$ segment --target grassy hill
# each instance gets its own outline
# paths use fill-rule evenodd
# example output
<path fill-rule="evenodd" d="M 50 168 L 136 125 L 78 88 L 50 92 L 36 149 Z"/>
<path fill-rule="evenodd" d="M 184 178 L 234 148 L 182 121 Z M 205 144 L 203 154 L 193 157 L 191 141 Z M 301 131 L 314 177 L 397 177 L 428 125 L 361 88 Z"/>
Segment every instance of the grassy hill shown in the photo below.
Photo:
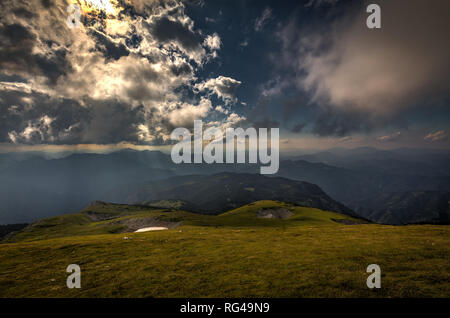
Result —
<path fill-rule="evenodd" d="M 301 206 L 317 208 L 324 210 L 329 210 L 356 216 L 353 211 L 330 197 L 317 185 L 301 181 L 278 177 L 271 177 L 259 174 L 245 173 L 234 173 L 224 172 L 211 175 L 198 175 L 178 176 L 155 182 L 134 183 L 121 186 L 111 193 L 110 201 L 130 203 L 176 200 L 183 201 L 187 210 L 205 214 L 218 214 L 260 200 L 276 200 L 293 203 Z"/>
<path fill-rule="evenodd" d="M 343 220 L 358 221 L 358 219 L 343 214 L 311 208 L 301 207 L 277 201 L 271 201 L 265 200 L 252 203 L 219 215 L 205 215 L 172 209 L 134 205 L 130 205 L 106 203 L 97 201 L 78 213 L 65 215 L 39 220 L 13 236 L 6 238 L 4 242 L 14 242 L 39 240 L 62 237 L 135 232 L 127 227 L 128 220 L 148 220 L 163 223 L 180 223 L 184 226 L 225 227 L 258 227 L 291 226 L 321 224 L 335 224 L 340 223 L 332 220 Z M 264 219 L 257 216 L 258 211 L 273 207 L 291 210 L 294 215 L 285 219 Z"/>
<path fill-rule="evenodd" d="M 450 228 L 445 226 L 419 225 L 397 227 L 364 223 L 347 215 L 273 201 L 258 201 L 219 215 L 202 215 L 182 211 L 140 206 L 116 205 L 97 202 L 78 213 L 38 221 L 9 239 L 7 244 L 0 244 L 0 297 L 265 297 L 450 297 Z M 382 271 L 382 289 L 370 291 L 366 286 L 366 266 L 373 263 L 380 264 Z M 68 264 L 79 264 L 82 271 L 82 289 L 68 289 L 65 283 L 67 276 L 65 270 Z M 128 233 L 129 229 L 144 223 L 144 219 L 155 223 L 176 225 L 170 230 L 140 233 Z M 269 214 L 286 218 L 266 218 Z"/>

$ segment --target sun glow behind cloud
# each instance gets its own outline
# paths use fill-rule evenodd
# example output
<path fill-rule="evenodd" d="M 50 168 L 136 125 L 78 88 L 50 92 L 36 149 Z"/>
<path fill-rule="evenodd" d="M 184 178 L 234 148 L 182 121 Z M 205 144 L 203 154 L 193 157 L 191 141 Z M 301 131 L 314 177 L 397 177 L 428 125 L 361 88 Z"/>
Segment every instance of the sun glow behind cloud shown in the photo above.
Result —
<path fill-rule="evenodd" d="M 289 148 L 333 146 L 350 147 L 372 145 L 385 147 L 402 146 L 447 146 L 449 141 L 447 125 L 449 113 L 443 112 L 439 97 L 424 106 L 382 102 L 384 97 L 392 99 L 414 83 L 428 84 L 431 98 L 434 71 L 421 72 L 420 80 L 414 80 L 417 69 L 433 69 L 436 59 L 424 59 L 427 63 L 411 63 L 411 58 L 420 58 L 421 54 L 410 54 L 407 48 L 417 46 L 413 38 L 370 33 L 373 43 L 355 31 L 353 19 L 338 29 L 351 46 L 340 45 L 340 41 L 311 28 L 311 36 L 304 39 L 314 52 L 298 50 L 307 31 L 300 23 L 293 23 L 298 14 L 284 17 L 273 14 L 261 30 L 252 30 L 255 20 L 248 22 L 251 32 L 242 39 L 236 37 L 236 30 L 222 28 L 215 6 L 202 6 L 206 18 L 214 16 L 217 22 L 202 24 L 202 14 L 190 16 L 198 1 L 170 0 L 77 0 L 44 2 L 32 0 L 2 0 L 0 6 L 5 13 L 0 19 L 0 37 L 3 42 L 0 78 L 0 149 L 3 142 L 18 145 L 54 144 L 60 145 L 129 143 L 143 145 L 160 145 L 169 142 L 170 131 L 176 126 L 191 127 L 193 119 L 202 119 L 210 125 L 225 127 L 255 125 L 276 125 L 282 128 L 283 146 Z M 253 36 L 273 34 L 274 42 L 283 41 L 274 66 L 269 63 L 263 67 L 260 60 L 250 58 Z M 383 50 L 383 58 L 367 53 L 366 47 L 392 47 L 383 42 L 406 43 L 399 53 Z M 77 17 L 80 10 L 80 25 L 76 28 L 67 27 L 68 17 Z M 386 77 L 396 78 L 396 74 L 412 79 L 387 85 Z M 254 17 L 262 16 L 269 11 L 267 4 L 261 4 Z M 390 77 L 386 66 L 399 63 L 398 71 Z M 258 46 L 263 57 L 273 43 Z M 434 49 L 432 56 L 445 56 L 446 46 L 442 50 Z M 447 83 L 442 75 L 437 81 L 445 89 Z M 360 82 L 356 94 L 352 82 L 356 79 Z M 245 49 L 240 46 L 243 40 L 252 43 Z M 326 49 L 317 43 L 333 42 Z M 275 28 L 276 20 L 288 21 Z M 433 27 L 424 22 L 428 35 Z M 237 17 L 233 14 L 224 12 L 231 20 Z M 426 53 L 432 45 L 421 45 Z M 386 27 L 390 21 L 387 15 L 384 19 Z M 400 64 L 395 57 L 404 55 Z M 236 39 L 237 50 L 230 39 Z M 360 135 L 368 138 L 359 141 Z M 67 7 L 68 2 L 77 6 Z"/>
<path fill-rule="evenodd" d="M 83 13 L 90 16 L 98 16 L 103 13 L 110 17 L 117 17 L 121 10 L 123 9 L 117 0 L 75 0 L 71 2 L 79 5 Z"/>

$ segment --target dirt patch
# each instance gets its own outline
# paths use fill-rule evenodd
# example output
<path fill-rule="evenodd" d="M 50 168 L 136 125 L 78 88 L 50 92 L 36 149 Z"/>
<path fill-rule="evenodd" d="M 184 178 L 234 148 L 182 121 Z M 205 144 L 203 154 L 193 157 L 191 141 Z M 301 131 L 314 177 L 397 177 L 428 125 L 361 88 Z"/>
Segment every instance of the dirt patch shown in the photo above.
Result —
<path fill-rule="evenodd" d="M 258 211 L 257 212 L 257 218 L 276 219 L 282 219 L 287 218 L 294 215 L 294 213 L 289 210 L 285 208 L 271 208 L 267 209 L 262 209 Z"/>
<path fill-rule="evenodd" d="M 161 220 L 157 218 L 153 217 L 146 218 L 136 218 L 121 220 L 114 221 L 109 224 L 116 225 L 120 224 L 125 226 L 125 228 L 122 232 L 133 232 L 140 229 L 144 228 L 153 227 L 164 227 L 168 229 L 172 229 L 181 225 L 182 222 L 173 222 Z"/>
<path fill-rule="evenodd" d="M 353 225 L 364 224 L 366 223 L 362 221 L 358 221 L 346 219 L 335 219 L 331 218 L 331 220 L 337 223 L 339 223 L 347 225 Z"/>

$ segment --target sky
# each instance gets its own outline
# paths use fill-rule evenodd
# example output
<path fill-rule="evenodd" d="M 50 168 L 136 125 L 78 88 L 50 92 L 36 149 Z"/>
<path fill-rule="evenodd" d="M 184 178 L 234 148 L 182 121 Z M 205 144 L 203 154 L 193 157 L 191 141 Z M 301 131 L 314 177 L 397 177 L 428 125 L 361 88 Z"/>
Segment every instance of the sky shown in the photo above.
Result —
<path fill-rule="evenodd" d="M 104 0 L 32 0 L 22 1 L 2 0 L 0 7 L 0 152 L 33 150 L 104 149 L 126 148 L 149 149 L 169 146 L 171 130 L 177 127 L 192 127 L 194 119 L 203 119 L 204 126 L 233 127 L 280 128 L 281 148 L 287 150 L 371 146 L 381 148 L 450 148 L 450 42 L 447 37 L 450 26 L 450 2 L 445 0 L 429 2 L 421 0 L 371 1 L 318 0 L 296 1 L 193 0 L 184 1 Z M 381 29 L 368 29 L 366 6 L 375 2 L 381 7 Z M 73 10 L 67 10 L 71 3 L 80 7 L 80 25 L 73 24 Z"/>

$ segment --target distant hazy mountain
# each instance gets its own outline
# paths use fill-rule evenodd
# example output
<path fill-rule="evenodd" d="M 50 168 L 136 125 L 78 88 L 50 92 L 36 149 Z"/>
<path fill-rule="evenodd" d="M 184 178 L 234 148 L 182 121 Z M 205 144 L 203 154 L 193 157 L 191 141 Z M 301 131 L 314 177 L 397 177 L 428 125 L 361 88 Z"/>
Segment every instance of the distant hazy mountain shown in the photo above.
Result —
<path fill-rule="evenodd" d="M 27 153 L 16 153 L 0 154 L 0 224 L 30 222 L 40 218 L 78 211 L 94 200 L 101 200 L 113 189 L 123 184 L 135 183 L 165 179 L 177 175 L 200 174 L 212 174 L 224 171 L 259 171 L 255 165 L 203 165 L 185 164 L 177 165 L 172 162 L 170 155 L 157 151 L 139 151 L 126 149 L 107 154 L 82 153 L 78 154 L 58 154 L 53 158 L 39 152 Z"/>
<path fill-rule="evenodd" d="M 180 200 L 187 203 L 187 208 L 196 212 L 217 214 L 259 200 L 276 200 L 311 207 L 354 215 L 350 209 L 330 198 L 327 194 L 314 184 L 277 177 L 269 177 L 258 174 L 228 173 L 221 173 L 216 175 L 198 176 L 187 176 L 175 177 L 159 182 L 153 182 L 129 185 L 121 187 L 111 193 L 111 198 L 119 198 L 120 202 L 134 203 L 163 200 Z"/>
<path fill-rule="evenodd" d="M 413 222 L 426 222 L 435 223 L 438 212 L 433 200 L 425 200 L 423 204 L 406 210 L 393 209 L 388 197 L 397 198 L 397 207 L 403 199 L 409 202 L 409 195 L 414 192 L 450 192 L 450 153 L 445 150 L 429 150 L 399 149 L 391 151 L 380 150 L 365 147 L 354 149 L 331 149 L 325 152 L 319 152 L 314 154 L 298 156 L 296 160 L 288 160 L 281 163 L 278 175 L 293 179 L 307 181 L 318 185 L 333 198 L 347 205 L 359 214 L 373 221 L 378 222 L 397 224 Z M 420 214 L 420 220 L 416 217 Z"/>
<path fill-rule="evenodd" d="M 33 157 L 11 163 L 4 169 L 0 171 L 0 224 L 25 222 L 29 222 L 39 218 L 77 211 L 84 207 L 91 201 L 102 198 L 111 188 L 124 183 L 163 179 L 175 175 L 166 167 L 171 164 L 163 154 L 159 152 L 120 151 L 110 154 L 75 154 L 63 158 L 47 160 L 41 157 Z"/>
<path fill-rule="evenodd" d="M 444 176 L 426 176 L 422 175 L 420 169 L 414 174 L 406 174 L 382 172 L 369 170 L 365 171 L 333 166 L 321 163 L 313 163 L 302 160 L 295 161 L 283 161 L 280 165 L 279 176 L 310 182 L 318 185 L 333 198 L 346 204 L 351 206 L 359 202 L 363 199 L 374 197 L 382 193 L 413 191 L 450 191 L 450 177 Z"/>
<path fill-rule="evenodd" d="M 310 154 L 295 156 L 291 156 L 290 160 L 303 160 L 315 163 L 324 163 L 329 165 L 367 172 L 382 172 L 394 174 L 409 175 L 442 176 L 450 176 L 450 151 L 446 150 L 412 149 L 379 150 L 374 148 L 366 147 L 352 149 L 336 148 Z"/>
<path fill-rule="evenodd" d="M 428 223 L 445 224 L 449 224 L 450 218 L 450 192 L 428 191 L 413 191 L 407 192 L 384 193 L 366 200 L 361 201 L 359 212 L 380 223 L 397 224 Z"/>
<path fill-rule="evenodd" d="M 122 150 L 107 154 L 54 154 L 50 157 L 43 153 L 14 153 L 0 154 L 0 224 L 28 222 L 44 217 L 78 211 L 94 200 L 102 200 L 120 202 L 125 197 L 117 192 L 115 197 L 111 197 L 111 191 L 126 185 L 154 184 L 157 192 L 163 180 L 171 177 L 189 175 L 211 175 L 223 172 L 246 173 L 259 173 L 259 165 L 243 164 L 184 164 L 176 165 L 171 160 L 170 155 L 157 151 Z M 389 223 L 409 222 L 415 218 L 409 216 L 407 211 L 392 210 L 388 204 L 384 206 L 376 203 L 385 202 L 380 199 L 395 193 L 434 191 L 443 192 L 450 192 L 450 152 L 445 150 L 401 149 L 386 151 L 366 147 L 354 149 L 336 148 L 281 161 L 278 176 L 294 180 L 303 181 L 318 185 L 327 195 L 369 219 Z M 430 217 L 421 219 L 425 222 L 435 222 L 436 209 L 432 205 L 423 208 Z M 251 198 L 266 199 L 256 192 L 251 195 L 248 190 L 241 192 Z M 260 194 L 269 196 L 271 194 L 267 191 Z M 206 199 L 199 195 L 198 202 Z M 135 187 L 137 198 L 140 191 Z M 265 188 L 258 187 L 259 192 Z M 218 197 L 213 199 L 222 202 Z"/>

